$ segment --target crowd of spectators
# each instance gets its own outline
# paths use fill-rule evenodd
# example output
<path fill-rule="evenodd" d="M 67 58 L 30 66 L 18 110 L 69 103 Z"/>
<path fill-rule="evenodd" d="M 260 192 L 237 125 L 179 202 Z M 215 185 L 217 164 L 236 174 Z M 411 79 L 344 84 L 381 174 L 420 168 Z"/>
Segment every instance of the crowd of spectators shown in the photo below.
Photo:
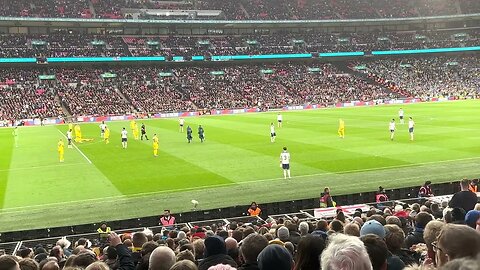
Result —
<path fill-rule="evenodd" d="M 363 71 L 368 73 L 370 77 L 375 79 L 396 92 L 401 92 L 411 97 L 418 97 L 426 100 L 433 97 L 449 97 L 453 96 L 464 97 L 476 97 L 480 95 L 480 80 L 478 76 L 480 69 L 475 59 L 469 56 L 459 57 L 445 57 L 412 58 L 392 59 L 385 59 L 366 62 L 357 62 L 356 65 L 365 65 L 367 69 Z"/>
<path fill-rule="evenodd" d="M 421 49 L 428 48 L 473 46 L 478 44 L 479 36 L 479 29 L 464 29 L 466 30 L 436 31 L 399 32 L 340 33 L 312 33 L 296 34 L 279 32 L 265 35 L 221 36 L 153 36 L 149 37 L 104 35 L 99 35 L 62 32 L 46 34 L 34 34 L 0 35 L 0 57 L 45 57 L 120 56 L 163 56 L 167 57 L 180 56 L 188 57 L 198 56 L 251 54 L 298 53 L 313 53 L 347 51 L 360 51 L 410 49 Z"/>
<path fill-rule="evenodd" d="M 411 1 L 393 0 L 304 0 L 297 1 L 281 0 L 221 0 L 175 1 L 95 0 L 21 0 L 12 2 L 4 0 L 0 2 L 0 15 L 16 17 L 47 17 L 90 18 L 95 15 L 99 18 L 119 19 L 125 17 L 130 18 L 124 9 L 133 9 L 141 12 L 145 10 L 220 10 L 220 16 L 206 16 L 210 19 L 255 20 L 286 20 L 309 19 L 355 19 L 378 18 L 394 18 L 465 14 L 474 13 L 480 10 L 479 1 L 471 0 L 415 0 Z M 156 16 L 151 18 L 166 19 L 177 19 L 176 16 Z M 181 20 L 186 18 L 182 16 L 177 17 Z M 195 19 L 203 19 L 203 16 L 199 16 Z"/>
<path fill-rule="evenodd" d="M 176 67 L 130 67 L 26 69 L 11 68 L 2 70 L 1 77 L 5 79 L 0 84 L 0 98 L 2 119 L 32 118 L 38 116 L 55 117 L 64 113 L 59 109 L 61 103 L 70 115 L 120 115 L 136 112 L 149 113 L 241 108 L 258 108 L 262 110 L 287 106 L 311 104 L 326 106 L 338 103 L 354 101 L 382 101 L 405 97 L 416 97 L 425 100 L 444 97 L 465 98 L 479 97 L 480 93 L 479 68 L 476 59 L 466 56 L 451 57 L 442 56 L 420 58 L 384 59 L 347 63 L 322 63 L 300 64 L 295 62 L 271 64 L 241 64 L 233 66 L 201 67 L 190 66 Z M 41 74 L 55 76 L 49 80 L 40 78 Z M 364 72 L 371 80 L 365 78 L 356 72 Z"/>
<path fill-rule="evenodd" d="M 423 269 L 427 270 L 480 269 L 480 205 L 476 194 L 471 189 L 477 186 L 476 182 L 463 179 L 460 184 L 461 188 L 451 199 L 430 197 L 408 202 L 386 201 L 376 205 L 372 204 L 366 212 L 359 209 L 349 214 L 338 208 L 333 219 L 302 219 L 296 216 L 258 219 L 262 211 L 250 211 L 252 218 L 245 222 L 212 222 L 193 227 L 167 223 L 160 232 L 154 233 L 149 229 L 117 235 L 104 222 L 98 232 L 98 237 L 80 238 L 74 244 L 64 237 L 51 246 L 22 246 L 15 255 L 0 256 L 0 270 L 81 270 L 176 270 L 180 269 L 193 270 L 300 270 L 339 269 L 346 270 Z M 255 208 L 259 210 L 259 206 L 252 203 Z"/>

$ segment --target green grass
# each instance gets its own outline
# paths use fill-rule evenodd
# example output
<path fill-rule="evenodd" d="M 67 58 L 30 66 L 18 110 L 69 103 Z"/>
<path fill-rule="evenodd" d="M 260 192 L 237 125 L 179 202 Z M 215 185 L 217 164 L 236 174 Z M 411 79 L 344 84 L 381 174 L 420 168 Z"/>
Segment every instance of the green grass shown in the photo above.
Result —
<path fill-rule="evenodd" d="M 110 145 L 100 141 L 98 124 L 82 124 L 83 137 L 95 140 L 77 145 L 91 163 L 76 149 L 65 149 L 65 163 L 59 163 L 56 151 L 56 143 L 67 126 L 25 127 L 19 129 L 19 147 L 15 148 L 10 129 L 0 129 L 0 231 L 6 231 L 94 222 L 160 214 L 166 207 L 176 212 L 191 210 L 191 199 L 199 200 L 201 209 L 247 204 L 254 200 L 260 203 L 284 200 L 318 197 L 322 189 L 328 185 L 336 195 L 377 189 L 379 185 L 389 188 L 419 185 L 427 179 L 437 183 L 465 177 L 479 177 L 480 128 L 478 122 L 480 111 L 480 101 L 455 102 L 413 104 L 404 107 L 406 116 L 413 116 L 416 123 L 416 141 L 410 142 L 406 124 L 397 126 L 395 141 L 389 141 L 388 121 L 393 117 L 397 118 L 398 106 L 385 106 L 284 112 L 284 127 L 277 129 L 277 142 L 269 143 L 269 124 L 276 120 L 276 113 L 266 113 L 187 118 L 185 122 L 195 128 L 200 124 L 204 125 L 207 139 L 202 145 L 196 137 L 193 144 L 186 144 L 185 134 L 178 132 L 178 119 L 144 120 L 149 136 L 156 132 L 160 139 L 160 156 L 154 159 L 150 141 L 135 141 L 130 137 L 127 151 L 121 148 L 120 133 L 122 127 L 130 128 L 127 122 L 107 122 L 112 132 Z M 287 146 L 292 156 L 292 180 L 283 180 L 278 161 L 282 146 Z M 339 139 L 336 134 L 339 117 L 346 121 L 346 139 Z"/>

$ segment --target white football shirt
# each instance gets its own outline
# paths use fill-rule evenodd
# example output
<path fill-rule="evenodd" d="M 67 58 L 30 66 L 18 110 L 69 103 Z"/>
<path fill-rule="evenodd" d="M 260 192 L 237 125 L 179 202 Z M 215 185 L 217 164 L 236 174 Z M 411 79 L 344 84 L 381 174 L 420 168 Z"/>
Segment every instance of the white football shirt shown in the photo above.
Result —
<path fill-rule="evenodd" d="M 126 130 L 122 130 L 121 135 L 122 138 L 127 138 L 127 136 L 128 132 Z"/>
<path fill-rule="evenodd" d="M 289 164 L 290 162 L 290 153 L 286 152 L 282 152 L 280 155 L 280 157 L 282 164 Z"/>
<path fill-rule="evenodd" d="M 414 121 L 413 120 L 409 120 L 408 126 L 410 127 L 408 128 L 413 128 L 414 126 Z"/>
<path fill-rule="evenodd" d="M 390 122 L 389 125 L 389 129 L 391 130 L 395 130 L 395 122 Z"/>

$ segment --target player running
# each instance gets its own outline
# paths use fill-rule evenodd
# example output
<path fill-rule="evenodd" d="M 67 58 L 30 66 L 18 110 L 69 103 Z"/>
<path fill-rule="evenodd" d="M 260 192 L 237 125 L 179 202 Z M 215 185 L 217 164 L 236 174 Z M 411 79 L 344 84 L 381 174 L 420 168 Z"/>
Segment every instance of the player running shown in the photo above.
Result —
<path fill-rule="evenodd" d="M 414 139 L 414 128 L 415 124 L 412 118 L 413 117 L 409 117 L 408 125 L 409 129 L 410 139 L 412 142 Z"/>
<path fill-rule="evenodd" d="M 68 143 L 67 141 L 68 146 L 67 146 L 69 149 L 73 148 L 72 145 L 72 140 L 73 136 L 72 131 L 73 130 L 69 129 L 66 134 L 67 139 Z"/>
<path fill-rule="evenodd" d="M 105 127 L 104 135 L 104 139 L 103 137 L 105 144 L 109 144 L 110 130 L 108 127 Z"/>
<path fill-rule="evenodd" d="M 182 132 L 183 134 L 184 130 L 184 122 L 185 122 L 184 118 L 179 118 L 179 132 Z"/>
<path fill-rule="evenodd" d="M 400 124 L 404 124 L 404 112 L 402 108 L 400 108 L 398 112 L 398 115 L 400 120 Z"/>
<path fill-rule="evenodd" d="M 147 141 L 148 140 L 149 140 L 147 135 L 146 132 L 146 128 L 144 124 L 142 122 L 141 129 L 141 140 L 143 140 L 144 135 Z"/>
<path fill-rule="evenodd" d="M 270 128 L 270 137 L 271 143 L 274 143 L 276 138 L 276 136 L 275 127 L 273 123 L 271 123 Z"/>
<path fill-rule="evenodd" d="M 282 127 L 283 117 L 280 113 L 278 113 L 277 118 L 278 127 L 280 128 Z"/>
<path fill-rule="evenodd" d="M 14 136 L 15 147 L 18 147 L 18 128 L 17 126 L 15 127 L 14 128 L 12 132 L 13 138 Z"/>
<path fill-rule="evenodd" d="M 157 157 L 158 155 L 159 144 L 159 140 L 156 134 L 154 134 L 152 139 L 153 143 L 152 145 L 153 147 L 153 151 L 154 157 Z"/>
<path fill-rule="evenodd" d="M 287 175 L 288 173 L 288 178 L 291 178 L 290 171 L 290 154 L 287 150 L 287 147 L 283 147 L 283 150 L 281 154 L 280 155 L 280 166 L 282 167 L 283 171 L 284 179 L 287 179 Z"/>
<path fill-rule="evenodd" d="M 63 163 L 64 161 L 64 143 L 62 139 L 59 139 L 59 141 L 57 145 L 57 149 L 59 156 L 59 162 Z"/>
<path fill-rule="evenodd" d="M 104 139 L 104 136 L 105 130 L 107 126 L 104 122 L 103 120 L 102 122 L 99 126 L 101 130 L 101 139 Z"/>
<path fill-rule="evenodd" d="M 124 127 L 121 132 L 121 137 L 122 147 L 123 149 L 127 149 L 127 140 L 128 136 L 127 138 L 128 133 Z"/>
<path fill-rule="evenodd" d="M 343 119 L 339 119 L 339 124 L 338 133 L 339 137 L 343 139 L 345 136 L 345 124 Z"/>
<path fill-rule="evenodd" d="M 391 135 L 390 134 L 390 138 L 393 142 L 395 130 L 396 127 L 395 126 L 395 119 L 392 119 L 390 123 L 389 124 L 389 128 Z"/>
<path fill-rule="evenodd" d="M 193 132 L 190 126 L 187 126 L 187 131 L 186 129 L 187 133 L 187 139 L 188 143 L 192 143 L 191 142 L 193 138 L 192 136 L 192 132 Z"/>
<path fill-rule="evenodd" d="M 204 142 L 205 138 L 204 134 L 204 130 L 202 126 L 200 125 L 199 124 L 198 132 L 199 138 L 202 143 Z"/>

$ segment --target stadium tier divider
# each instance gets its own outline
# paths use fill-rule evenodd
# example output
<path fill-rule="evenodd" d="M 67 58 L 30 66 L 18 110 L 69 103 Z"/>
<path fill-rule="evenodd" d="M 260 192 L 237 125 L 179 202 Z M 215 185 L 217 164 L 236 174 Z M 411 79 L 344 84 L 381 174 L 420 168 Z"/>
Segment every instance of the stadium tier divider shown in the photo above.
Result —
<path fill-rule="evenodd" d="M 179 225 L 175 225 L 175 228 L 179 229 L 183 226 L 190 227 L 201 224 L 208 224 L 209 221 L 216 220 L 222 223 L 230 223 L 233 221 L 250 223 L 253 221 L 260 223 L 266 218 L 270 216 L 281 215 L 292 215 L 295 213 L 299 213 L 307 219 L 311 219 L 306 214 L 313 216 L 313 210 L 319 207 L 319 201 L 321 189 L 319 189 L 319 197 L 313 198 L 267 203 L 257 201 L 262 210 L 262 216 L 254 219 L 246 215 L 249 205 L 238 205 L 229 207 L 205 210 L 201 210 L 179 213 L 173 213 Z M 68 226 L 11 232 L 5 232 L 0 235 L 0 250 L 3 244 L 8 244 L 12 242 L 49 238 L 58 238 L 68 235 L 73 238 L 83 235 L 96 235 L 95 231 L 99 227 L 100 223 L 91 223 Z M 131 231 L 138 229 L 149 228 L 156 231 L 162 229 L 158 224 L 160 214 L 153 216 L 135 218 L 122 220 L 104 221 L 116 232 Z M 375 191 L 351 194 L 339 195 L 334 194 L 342 191 L 333 190 L 332 195 L 339 206 L 360 204 L 375 205 Z M 413 202 L 420 200 L 417 196 L 420 185 L 417 186 L 386 190 L 387 194 L 392 201 Z M 459 190 L 459 181 L 431 185 L 435 195 L 446 195 L 453 194 Z"/>

